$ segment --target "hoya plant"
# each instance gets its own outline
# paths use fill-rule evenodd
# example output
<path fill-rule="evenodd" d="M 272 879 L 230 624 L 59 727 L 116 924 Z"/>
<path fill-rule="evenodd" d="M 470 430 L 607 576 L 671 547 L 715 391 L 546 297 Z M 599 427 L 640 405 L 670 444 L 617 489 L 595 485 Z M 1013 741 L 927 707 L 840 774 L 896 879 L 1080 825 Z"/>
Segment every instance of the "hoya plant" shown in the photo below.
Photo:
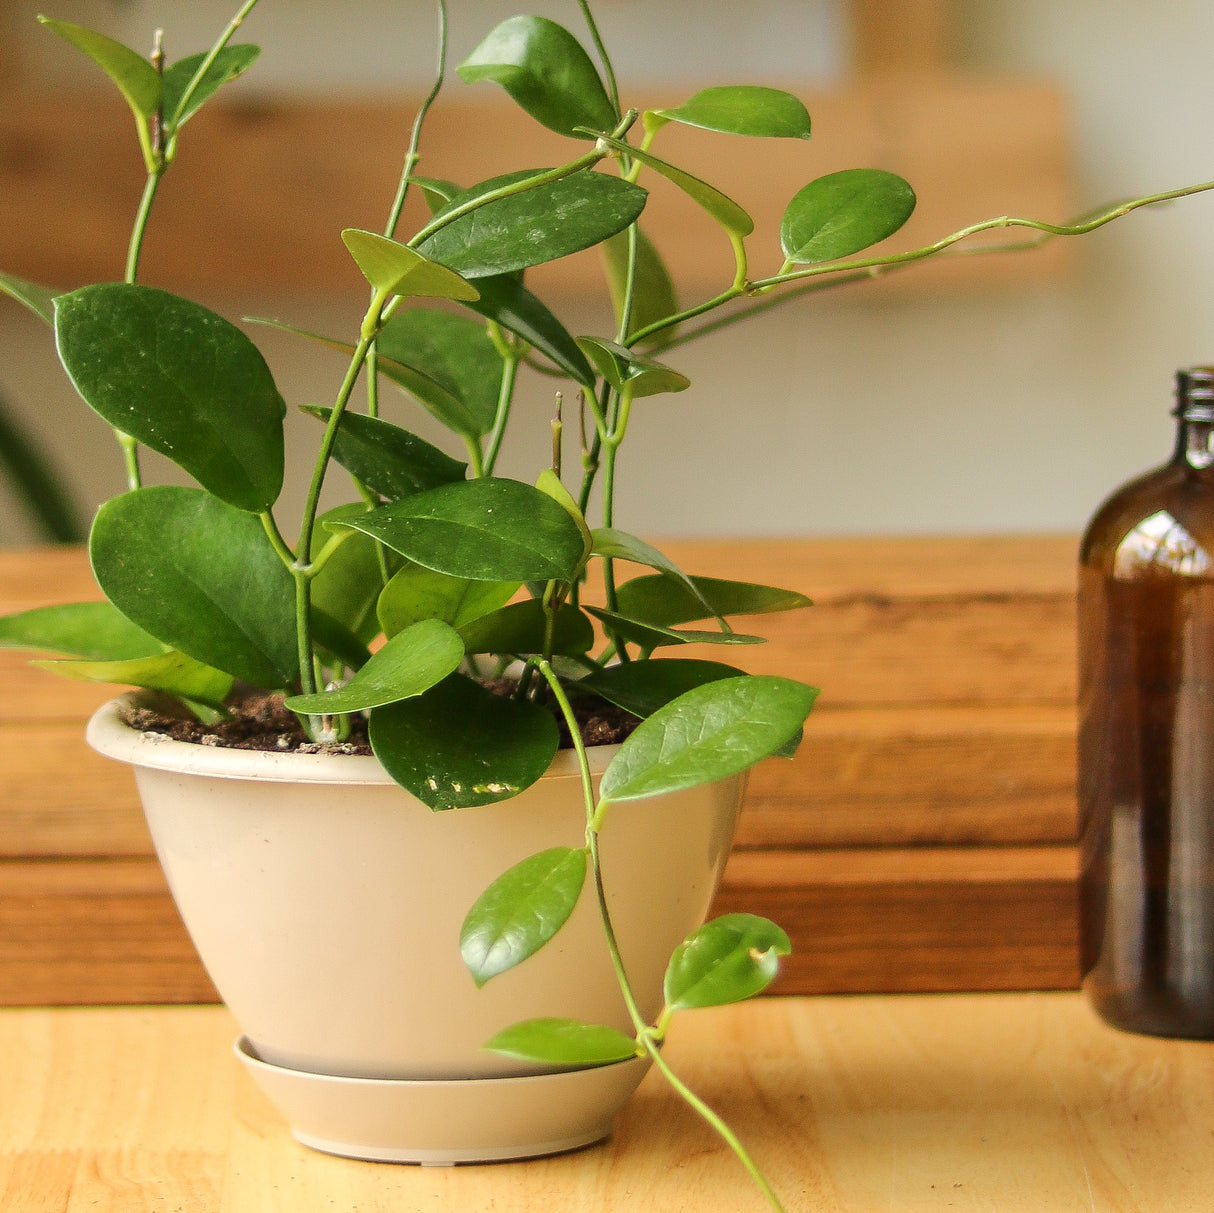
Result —
<path fill-rule="evenodd" d="M 349 228 L 339 235 L 369 285 L 367 308 L 345 334 L 298 333 L 347 359 L 335 400 L 298 403 L 298 423 L 316 434 L 312 477 L 300 517 L 281 511 L 287 405 L 247 331 L 193 301 L 139 283 L 143 237 L 188 120 L 259 54 L 232 39 L 257 0 L 247 1 L 208 51 L 169 63 L 158 35 L 150 58 L 74 23 L 41 18 L 110 77 L 130 106 L 148 178 L 132 227 L 124 279 L 61 291 L 0 273 L 0 289 L 44 319 L 79 397 L 111 425 L 125 459 L 126 489 L 98 509 L 88 541 L 92 568 L 105 600 L 30 611 L 0 621 L 0 642 L 54 655 L 38 663 L 63 676 L 155 690 L 207 724 L 235 712 L 251 689 L 281 694 L 313 745 L 342 743 L 358 725 L 391 778 L 436 812 L 510 799 L 551 765 L 563 725 L 579 758 L 586 813 L 585 845 L 544 850 L 503 874 L 469 910 L 459 947 L 473 979 L 481 985 L 528 958 L 562 927 L 590 883 L 634 1031 L 554 1019 L 509 1027 L 486 1047 L 537 1061 L 593 1066 L 645 1054 L 737 1152 L 774 1208 L 780 1203 L 731 1131 L 676 1078 L 659 1051 L 673 1011 L 747 998 L 768 986 L 790 942 L 778 926 L 752 915 L 726 915 L 698 930 L 671 957 L 659 1019 L 644 1021 L 620 959 L 603 889 L 598 836 L 615 805 L 728 777 L 796 747 L 816 690 L 789 678 L 749 676 L 729 661 L 679 658 L 679 646 L 757 644 L 728 620 L 807 606 L 800 593 L 692 575 L 615 522 L 616 477 L 635 408 L 691 385 L 668 360 L 680 344 L 790 297 L 934 256 L 985 228 L 1030 228 L 1030 242 L 1091 230 L 1130 210 L 1209 185 L 1133 200 L 1066 226 L 1000 216 L 906 253 L 869 251 L 903 226 L 916 204 L 912 187 L 893 173 L 864 166 L 817 177 L 789 199 L 779 230 L 756 237 L 751 217 L 723 190 L 663 157 L 662 131 L 677 124 L 719 139 L 807 140 L 811 127 L 805 105 L 783 90 L 742 84 L 702 89 L 676 108 L 625 107 L 588 3 L 578 0 L 587 43 L 546 17 L 516 16 L 493 29 L 458 69 L 466 85 L 499 85 L 536 121 L 570 140 L 565 163 L 460 184 L 417 175 L 426 115 L 445 78 L 446 11 L 440 0 L 437 83 L 419 112 L 381 232 Z M 734 275 L 712 297 L 682 303 L 646 229 L 647 181 L 665 177 L 714 219 L 734 258 Z M 599 246 L 615 310 L 610 332 L 574 335 L 527 284 L 531 267 Z M 525 482 L 496 472 L 525 366 L 551 378 L 557 391 L 551 460 Z M 636 724 L 595 788 L 579 726 L 579 709 L 599 703 L 621 710 Z M 140 460 L 145 447 L 175 462 L 194 486 L 145 484 Z M 778 242 L 785 261 L 776 275 L 752 278 L 748 250 L 754 238 Z M 424 408 L 451 436 L 440 448 L 410 430 L 409 409 Z M 407 193 L 422 193 L 431 217 L 411 235 L 398 230 Z M 349 503 L 321 512 L 322 487 L 343 470 Z M 575 443 L 566 438 L 560 400 L 577 419 Z"/>

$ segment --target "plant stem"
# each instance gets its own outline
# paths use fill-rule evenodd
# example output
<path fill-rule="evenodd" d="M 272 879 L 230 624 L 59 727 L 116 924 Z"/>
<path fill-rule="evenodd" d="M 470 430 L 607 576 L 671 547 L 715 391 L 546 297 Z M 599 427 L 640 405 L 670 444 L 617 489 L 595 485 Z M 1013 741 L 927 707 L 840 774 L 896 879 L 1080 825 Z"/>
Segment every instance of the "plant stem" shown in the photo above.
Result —
<path fill-rule="evenodd" d="M 612 63 L 601 36 L 587 0 L 579 0 L 579 4 L 593 41 L 600 58 L 604 71 L 608 93 L 617 120 L 621 117 L 621 111 L 617 83 Z"/>
<path fill-rule="evenodd" d="M 519 363 L 519 357 L 510 351 L 504 359 L 497 409 L 493 427 L 489 436 L 488 448 L 483 458 L 483 475 L 492 475 L 504 436 L 510 414 Z"/>

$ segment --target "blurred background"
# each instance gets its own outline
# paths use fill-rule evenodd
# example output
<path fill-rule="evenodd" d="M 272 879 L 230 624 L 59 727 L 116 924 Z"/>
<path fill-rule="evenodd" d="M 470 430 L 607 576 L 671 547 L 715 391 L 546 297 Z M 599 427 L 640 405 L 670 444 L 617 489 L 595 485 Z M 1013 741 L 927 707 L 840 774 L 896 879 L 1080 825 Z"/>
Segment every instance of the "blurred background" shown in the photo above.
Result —
<path fill-rule="evenodd" d="M 963 258 L 874 285 L 821 293 L 671 352 L 668 360 L 693 379 L 690 392 L 639 402 L 621 465 L 617 523 L 648 536 L 1076 532 L 1111 487 L 1169 454 L 1171 378 L 1177 367 L 1214 360 L 1214 198 L 1199 197 L 1130 217 L 1097 234 L 1037 253 Z M 597 0 L 595 10 L 617 66 L 626 105 L 674 104 L 709 83 L 773 83 L 805 97 L 816 126 L 808 144 L 721 142 L 678 131 L 654 150 L 680 154 L 754 213 L 760 227 L 749 243 L 757 271 L 779 268 L 776 228 L 785 201 L 807 180 L 840 167 L 879 166 L 907 175 L 921 199 L 905 248 L 1001 212 L 1061 221 L 1102 202 L 1214 178 L 1214 134 L 1208 65 L 1214 10 L 1202 0 L 1148 6 L 1124 0 L 998 3 L 994 0 Z M 187 128 L 151 225 L 143 280 L 190 294 L 232 318 L 267 315 L 340 337 L 356 333 L 366 289 L 336 236 L 341 226 L 383 226 L 415 102 L 430 82 L 435 20 L 425 0 L 262 0 L 239 38 L 263 45 L 263 60 Z M 131 120 L 91 64 L 36 23 L 37 4 L 0 0 L 0 268 L 61 288 L 121 276 L 127 229 L 143 182 Z M 120 461 L 107 427 L 81 404 L 59 370 L 46 326 L 0 298 L 0 394 L 59 469 L 81 526 L 99 501 L 123 488 Z M 467 182 L 521 164 L 554 163 L 574 146 L 554 136 L 529 137 L 489 84 L 467 89 L 452 75 L 450 100 L 436 113 L 423 171 Z M 230 14 L 222 0 L 58 0 L 49 11 L 149 50 L 154 27 L 163 25 L 170 60 L 206 47 Z M 686 304 L 728 282 L 728 246 L 669 195 L 656 190 L 646 219 Z M 255 332 L 289 404 L 329 403 L 344 370 L 338 355 L 264 328 Z M 609 306 L 591 258 L 565 272 L 534 275 L 534 286 L 574 332 L 607 329 Z M 552 380 L 526 380 L 501 470 L 531 480 L 548 457 Z M 491 0 L 449 0 L 452 65 L 516 5 Z M 286 533 L 302 499 L 314 422 L 292 421 L 289 482 L 279 514 Z M 0 546 L 38 542 L 38 527 L 10 491 L 0 485 Z M 384 414 L 435 440 L 430 418 L 401 397 Z M 576 3 L 526 5 L 582 32 Z M 149 459 L 150 479 L 175 475 Z"/>

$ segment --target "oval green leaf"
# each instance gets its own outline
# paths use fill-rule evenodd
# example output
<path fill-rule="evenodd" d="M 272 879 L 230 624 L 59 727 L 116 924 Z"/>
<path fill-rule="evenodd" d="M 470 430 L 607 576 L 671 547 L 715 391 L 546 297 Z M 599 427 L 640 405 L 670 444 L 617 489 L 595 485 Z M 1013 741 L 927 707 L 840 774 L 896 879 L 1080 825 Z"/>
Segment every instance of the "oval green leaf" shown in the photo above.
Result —
<path fill-rule="evenodd" d="M 582 138 L 574 129 L 583 125 L 597 130 L 610 130 L 618 119 L 598 73 L 584 48 L 568 30 L 544 16 L 515 16 L 494 28 L 458 68 L 459 75 L 468 84 L 487 79 L 499 83 L 522 108 L 545 127 L 565 135 Z"/>
<path fill-rule="evenodd" d="M 183 653 L 170 651 L 146 657 L 115 661 L 62 660 L 38 661 L 30 663 L 55 674 L 81 681 L 137 687 L 167 693 L 185 700 L 215 708 L 221 708 L 233 688 L 234 679 L 231 675 L 196 661 Z"/>
<path fill-rule="evenodd" d="M 767 676 L 750 676 L 710 682 L 677 698 L 643 721 L 627 739 L 604 773 L 600 795 L 602 801 L 625 801 L 681 790 L 739 774 L 784 747 L 802 726 L 816 696 L 816 689 L 792 680 Z"/>
<path fill-rule="evenodd" d="M 559 745 L 559 730 L 550 712 L 533 703 L 501 697 L 460 674 L 454 674 L 420 696 L 371 711 L 369 737 L 377 758 L 394 780 L 435 811 L 494 803 L 513 797 L 536 781 L 548 769 Z"/>
<path fill-rule="evenodd" d="M 595 1025 L 569 1019 L 542 1018 L 520 1022 L 496 1034 L 483 1047 L 490 1051 L 524 1060 L 548 1064 L 584 1067 L 605 1065 L 629 1060 L 643 1053 L 635 1039 L 608 1025 Z"/>
<path fill-rule="evenodd" d="M 413 564 L 406 564 L 391 579 L 378 597 L 377 612 L 379 621 L 386 635 L 391 637 L 412 624 L 427 618 L 440 619 L 458 629 L 468 623 L 505 605 L 520 588 L 521 581 L 500 582 L 472 580 L 450 576 Z"/>
<path fill-rule="evenodd" d="M 201 106 L 225 84 L 243 74 L 259 56 L 259 48 L 251 43 L 223 46 L 212 62 L 187 101 L 186 91 L 206 57 L 205 53 L 191 55 L 172 64 L 164 71 L 162 107 L 167 130 L 177 132 Z"/>
<path fill-rule="evenodd" d="M 110 424 L 178 464 L 215 496 L 238 508 L 259 514 L 277 499 L 283 480 L 283 402 L 261 353 L 241 331 L 220 316 L 189 301 L 157 289 L 128 284 L 100 284 L 57 297 L 55 322 L 59 357 L 82 398 Z"/>
<path fill-rule="evenodd" d="M 156 485 L 136 490 L 105 503 L 95 518 L 90 539 L 90 554 L 96 582 L 114 605 L 141 628 L 170 647 L 254 685 L 272 690 L 290 686 L 298 676 L 294 580 L 273 548 L 259 520 L 196 489 Z"/>
<path fill-rule="evenodd" d="M 95 661 L 124 661 L 157 655 L 165 651 L 162 644 L 129 620 L 110 602 L 89 602 L 38 608 L 0 618 L 0 647 L 26 649 Z"/>
<path fill-rule="evenodd" d="M 418 247 L 428 256 L 470 279 L 509 273 L 563 257 L 598 244 L 633 223 L 644 208 L 648 192 L 627 181 L 588 169 L 493 201 L 455 219 L 426 238 Z M 517 182 L 517 175 L 484 183 L 459 196 L 435 218 L 503 184 Z"/>
<path fill-rule="evenodd" d="M 744 671 L 726 664 L 708 661 L 680 659 L 651 659 L 610 665 L 593 671 L 573 684 L 580 689 L 585 689 L 643 719 L 674 699 L 690 690 L 713 681 L 744 676 Z"/>
<path fill-rule="evenodd" d="M 700 577 L 689 577 L 690 589 L 685 583 L 673 584 L 667 576 L 648 576 L 632 579 L 617 588 L 617 604 L 621 613 L 658 626 L 670 627 L 707 618 L 780 612 L 811 606 L 810 600 L 798 592 L 746 582 Z"/>
<path fill-rule="evenodd" d="M 690 380 L 681 373 L 644 355 L 609 340 L 591 337 L 578 337 L 579 347 L 607 382 L 619 392 L 627 391 L 630 396 L 635 398 L 682 391 L 690 386 Z"/>
<path fill-rule="evenodd" d="M 340 714 L 366 710 L 417 696 L 434 686 L 456 670 L 464 655 L 464 647 L 458 633 L 441 620 L 422 620 L 400 632 L 378 649 L 344 686 L 332 691 L 290 697 L 284 702 L 291 711 L 306 714 Z"/>
<path fill-rule="evenodd" d="M 533 599 L 505 606 L 460 627 L 459 632 L 468 653 L 486 653 L 523 656 L 543 652 L 546 644 L 546 615 L 541 602 Z M 594 643 L 594 631 L 589 619 L 580 609 L 565 603 L 558 611 L 550 640 L 552 654 L 575 655 L 587 652 Z"/>
<path fill-rule="evenodd" d="M 458 578 L 487 581 L 571 581 L 581 563 L 584 540 L 575 522 L 561 505 L 528 484 L 503 478 L 486 478 L 438 487 L 345 521 L 345 525 L 366 533 L 418 565 Z"/>
<path fill-rule="evenodd" d="M 586 850 L 559 846 L 526 858 L 499 877 L 482 893 L 465 918 L 460 935 L 460 953 L 478 987 L 533 955 L 560 930 L 574 910 L 584 885 L 587 866 Z"/>
<path fill-rule="evenodd" d="M 370 285 L 381 294 L 441 298 L 456 300 L 475 300 L 478 295 L 476 288 L 448 268 L 432 261 L 405 245 L 378 234 L 360 229 L 344 229 L 341 234 L 343 242 Z"/>
<path fill-rule="evenodd" d="M 54 326 L 54 302 L 55 292 L 39 284 L 4 273 L 0 273 L 0 294 L 5 294 L 20 303 L 48 324 Z"/>
<path fill-rule="evenodd" d="M 149 120 L 155 115 L 161 103 L 162 91 L 161 77 L 150 62 L 132 49 L 104 35 L 72 23 L 39 15 L 39 21 L 88 56 L 117 86 L 138 119 Z"/>
<path fill-rule="evenodd" d="M 736 85 L 704 88 L 681 106 L 645 112 L 644 119 L 645 128 L 652 130 L 670 121 L 715 132 L 752 136 L 808 139 L 810 135 L 810 115 L 801 101 L 783 90 L 751 85 Z"/>
<path fill-rule="evenodd" d="M 689 1009 L 726 1005 L 742 1001 L 763 991 L 776 978 L 780 958 L 792 953 L 788 935 L 770 920 L 751 914 L 737 913 L 722 916 L 708 922 L 675 949 L 668 966 L 664 983 L 666 1006 L 672 1010 Z"/>
<path fill-rule="evenodd" d="M 810 264 L 839 259 L 868 248 L 898 231 L 910 217 L 916 202 L 915 195 L 909 184 L 895 174 L 875 169 L 850 169 L 830 174 L 815 180 L 798 192 L 789 204 L 782 219 L 780 235 L 782 248 L 789 263 Z"/>

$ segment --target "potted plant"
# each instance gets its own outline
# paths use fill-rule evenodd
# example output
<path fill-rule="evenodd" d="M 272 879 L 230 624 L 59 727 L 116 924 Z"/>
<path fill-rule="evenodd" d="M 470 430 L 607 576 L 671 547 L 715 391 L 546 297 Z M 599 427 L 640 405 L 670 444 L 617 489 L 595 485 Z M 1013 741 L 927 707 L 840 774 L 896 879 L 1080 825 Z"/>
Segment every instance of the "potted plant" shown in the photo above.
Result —
<path fill-rule="evenodd" d="M 93 745 L 134 765 L 158 850 L 189 931 L 243 1030 L 239 1054 L 311 1145 L 364 1157 L 451 1161 L 545 1153 L 595 1140 L 652 1063 L 735 1149 L 775 1208 L 779 1202 L 728 1128 L 672 1073 L 660 1050 L 673 1011 L 743 999 L 767 987 L 790 944 L 777 925 L 747 914 L 702 923 L 726 858 L 747 769 L 795 749 L 816 691 L 790 679 L 748 676 L 729 663 L 664 656 L 685 643 L 752 644 L 727 619 L 807 605 L 796 592 L 688 575 L 645 541 L 614 526 L 616 472 L 635 401 L 690 386 L 663 352 L 713 326 L 785 297 L 929 258 L 984 228 L 1025 227 L 1036 241 L 1089 230 L 1140 206 L 1209 185 L 1133 200 L 1066 227 L 1002 216 L 901 255 L 867 252 L 907 221 L 916 200 L 906 181 L 865 167 L 814 179 L 790 201 L 778 236 L 786 261 L 779 274 L 755 281 L 748 272 L 749 216 L 726 194 L 659 155 L 662 128 L 682 123 L 725 138 L 806 139 L 810 118 L 796 97 L 767 87 L 705 88 L 676 109 L 626 110 L 588 4 L 579 5 L 598 64 L 572 32 L 543 17 L 515 17 L 494 28 L 458 70 L 466 82 L 495 81 L 540 123 L 571 138 L 568 162 L 459 185 L 417 175 L 418 144 L 443 72 L 418 116 L 384 230 L 340 233 L 369 286 L 369 307 L 350 335 L 299 334 L 342 352 L 349 368 L 334 402 L 302 407 L 319 440 L 303 517 L 280 518 L 285 403 L 246 332 L 202 306 L 138 283 L 143 234 L 187 120 L 258 54 L 232 38 L 257 1 L 248 0 L 209 51 L 168 64 L 159 43 L 150 59 L 83 27 L 43 19 L 112 78 L 132 108 L 148 175 L 122 280 L 61 292 L 1 274 L 0 287 L 52 326 L 61 362 L 84 401 L 112 425 L 125 457 L 128 486 L 96 514 L 88 549 L 105 601 L 32 611 L 0 621 L 0 642 L 58 655 L 41 663 L 59 674 L 142 689 L 101 709 L 89 727 Z M 642 225 L 648 174 L 679 187 L 715 220 L 735 253 L 735 275 L 714 298 L 682 306 Z M 550 462 L 525 484 L 495 470 L 523 364 L 555 376 L 576 399 L 579 457 L 572 475 L 559 393 Z M 617 310 L 611 334 L 574 337 L 525 282 L 528 268 L 601 244 Z M 398 386 L 452 432 L 445 451 L 380 415 L 382 386 Z M 173 459 L 198 487 L 143 484 L 143 446 Z M 396 230 L 407 190 L 423 191 L 432 217 L 409 237 Z M 321 490 L 338 465 L 350 475 L 350 504 L 320 512 Z M 586 719 L 605 716 L 622 728 L 607 747 L 586 744 Z M 228 747 L 256 718 L 269 750 Z"/>

